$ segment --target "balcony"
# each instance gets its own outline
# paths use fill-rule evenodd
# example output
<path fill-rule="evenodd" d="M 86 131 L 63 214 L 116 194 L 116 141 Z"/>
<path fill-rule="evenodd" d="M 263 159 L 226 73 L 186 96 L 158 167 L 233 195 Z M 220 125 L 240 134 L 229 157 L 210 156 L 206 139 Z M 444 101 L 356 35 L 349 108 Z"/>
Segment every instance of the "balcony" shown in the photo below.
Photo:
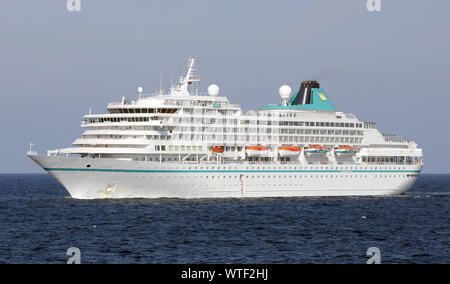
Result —
<path fill-rule="evenodd" d="M 387 142 L 397 142 L 402 143 L 409 142 L 409 141 L 401 137 L 396 135 L 384 134 L 383 133 L 384 140 Z"/>

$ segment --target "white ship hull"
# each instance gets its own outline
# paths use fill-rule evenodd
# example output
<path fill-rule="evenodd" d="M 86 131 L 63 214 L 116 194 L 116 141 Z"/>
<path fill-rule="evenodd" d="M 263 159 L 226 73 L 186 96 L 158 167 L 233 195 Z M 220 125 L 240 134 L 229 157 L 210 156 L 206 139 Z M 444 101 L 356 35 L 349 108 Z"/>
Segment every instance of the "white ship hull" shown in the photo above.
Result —
<path fill-rule="evenodd" d="M 193 164 L 123 161 L 112 159 L 96 159 L 65 157 L 30 156 L 31 158 L 60 182 L 67 190 L 73 198 L 82 199 L 125 198 L 242 198 L 265 197 L 336 196 L 372 196 L 401 194 L 410 189 L 416 180 L 422 168 L 421 164 L 413 165 L 339 165 L 261 164 L 234 163 L 226 164 Z"/>

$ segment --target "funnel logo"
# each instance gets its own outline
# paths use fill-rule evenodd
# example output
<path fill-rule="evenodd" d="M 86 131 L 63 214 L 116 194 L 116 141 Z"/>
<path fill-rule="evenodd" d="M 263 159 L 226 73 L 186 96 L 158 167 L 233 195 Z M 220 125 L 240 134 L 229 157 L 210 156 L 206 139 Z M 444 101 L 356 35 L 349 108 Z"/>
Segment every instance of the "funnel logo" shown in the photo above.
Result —
<path fill-rule="evenodd" d="M 325 95 L 321 93 L 320 92 L 319 96 L 322 101 L 326 101 L 327 99 Z"/>
<path fill-rule="evenodd" d="M 67 0 L 66 5 L 67 10 L 70 12 L 80 12 L 81 10 L 81 0 Z"/>
<path fill-rule="evenodd" d="M 381 10 L 381 0 L 368 0 L 367 3 L 367 10 L 370 12 L 380 12 Z"/>

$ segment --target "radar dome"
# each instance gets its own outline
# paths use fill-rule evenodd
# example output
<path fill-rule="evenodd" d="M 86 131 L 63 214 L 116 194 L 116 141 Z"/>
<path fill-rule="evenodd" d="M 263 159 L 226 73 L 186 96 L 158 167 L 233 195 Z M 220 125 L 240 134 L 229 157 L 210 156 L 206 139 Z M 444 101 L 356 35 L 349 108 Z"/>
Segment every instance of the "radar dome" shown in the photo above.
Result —
<path fill-rule="evenodd" d="M 142 87 L 138 87 L 138 92 L 141 93 L 143 92 L 143 88 Z"/>
<path fill-rule="evenodd" d="M 287 85 L 284 85 L 280 87 L 279 92 L 280 97 L 284 100 L 285 100 L 289 99 L 292 93 L 292 92 L 291 88 Z"/>
<path fill-rule="evenodd" d="M 208 94 L 211 96 L 216 96 L 218 95 L 220 90 L 219 86 L 215 85 L 217 84 L 213 84 L 208 87 Z"/>

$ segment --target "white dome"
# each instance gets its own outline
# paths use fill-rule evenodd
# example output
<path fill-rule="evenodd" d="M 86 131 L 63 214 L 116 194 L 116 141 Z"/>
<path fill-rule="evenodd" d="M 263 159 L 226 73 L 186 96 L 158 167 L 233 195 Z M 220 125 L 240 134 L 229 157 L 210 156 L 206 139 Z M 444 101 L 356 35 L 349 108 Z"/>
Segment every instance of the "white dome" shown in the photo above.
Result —
<path fill-rule="evenodd" d="M 214 84 L 213 84 L 208 87 L 208 94 L 211 96 L 217 96 L 219 93 L 220 89 L 218 85 Z"/>
<path fill-rule="evenodd" d="M 138 92 L 141 93 L 143 92 L 143 88 L 142 87 L 138 87 Z"/>
<path fill-rule="evenodd" d="M 292 93 L 292 89 L 288 85 L 284 85 L 280 87 L 279 92 L 280 97 L 285 100 L 289 99 Z"/>

